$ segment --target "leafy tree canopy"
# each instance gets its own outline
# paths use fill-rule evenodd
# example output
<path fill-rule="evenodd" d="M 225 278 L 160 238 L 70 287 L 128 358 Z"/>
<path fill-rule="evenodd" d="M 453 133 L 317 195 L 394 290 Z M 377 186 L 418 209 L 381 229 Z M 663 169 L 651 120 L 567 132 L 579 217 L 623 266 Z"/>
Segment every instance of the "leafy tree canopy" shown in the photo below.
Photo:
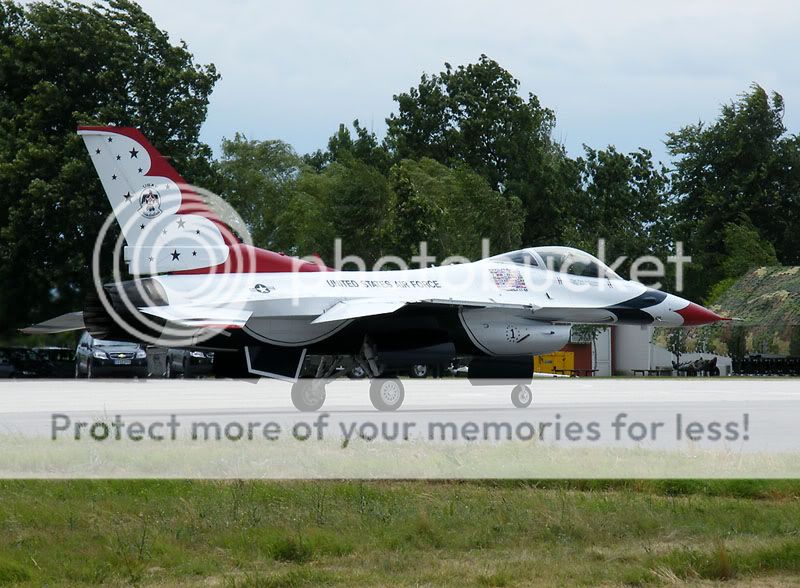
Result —
<path fill-rule="evenodd" d="M 0 284 L 0 323 L 7 329 L 80 307 L 91 278 L 89 267 L 95 236 L 109 209 L 99 182 L 75 128 L 80 124 L 110 124 L 138 126 L 162 152 L 171 157 L 188 181 L 211 186 L 210 149 L 198 140 L 199 128 L 205 118 L 209 95 L 218 77 L 213 65 L 198 66 L 184 43 L 172 46 L 167 36 L 137 4 L 124 0 L 114 0 L 89 6 L 72 2 L 33 3 L 22 6 L 8 0 L 0 0 Z"/>
<path fill-rule="evenodd" d="M 607 262 L 622 256 L 628 258 L 620 268 L 624 273 L 634 258 L 645 255 L 663 255 L 668 245 L 664 236 L 666 229 L 664 225 L 668 218 L 669 186 L 666 168 L 654 164 L 651 153 L 644 148 L 629 154 L 619 153 L 613 145 L 604 150 L 596 150 L 584 145 L 584 157 L 578 158 L 577 163 L 581 179 L 581 191 L 576 198 L 579 202 L 575 234 L 565 234 L 565 241 L 586 250 L 593 251 L 597 246 L 598 237 L 605 239 Z"/>
<path fill-rule="evenodd" d="M 227 200 L 246 222 L 256 245 L 271 248 L 284 248 L 287 244 L 280 242 L 277 233 L 277 219 L 295 191 L 302 161 L 289 144 L 279 140 L 254 141 L 238 133 L 231 139 L 224 139 L 222 145 L 222 157 L 216 164 L 220 187 Z"/>
<path fill-rule="evenodd" d="M 394 229 L 395 252 L 406 259 L 419 253 L 419 242 L 427 241 L 429 254 L 436 256 L 439 263 L 452 254 L 475 260 L 481 256 L 481 238 L 489 239 L 492 249 L 496 253 L 519 248 L 523 223 L 522 204 L 516 197 L 505 197 L 491 188 L 485 179 L 465 166 L 451 169 L 429 158 L 418 161 L 404 160 L 392 167 L 390 181 L 395 194 Z"/>
<path fill-rule="evenodd" d="M 523 201 L 525 220 L 523 239 L 526 244 L 555 242 L 574 221 L 573 197 L 578 187 L 578 175 L 574 163 L 551 137 L 555 122 L 555 113 L 541 105 L 537 97 L 530 93 L 525 99 L 519 95 L 519 81 L 492 59 L 482 54 L 478 62 L 455 68 L 446 63 L 444 71 L 434 75 L 423 75 L 418 86 L 393 97 L 398 105 L 398 113 L 389 116 L 386 143 L 398 158 L 418 159 L 428 157 L 450 166 L 464 164 L 486 179 L 494 190 L 519 197 Z"/>
<path fill-rule="evenodd" d="M 711 124 L 697 123 L 668 134 L 667 147 L 675 158 L 672 179 L 674 191 L 677 238 L 686 241 L 695 259 L 689 274 L 690 294 L 702 296 L 710 286 L 724 277 L 725 227 L 738 221 L 741 214 L 747 215 L 760 235 L 768 237 L 774 246 L 778 259 L 785 264 L 800 264 L 800 251 L 795 244 L 800 221 L 800 138 L 787 134 L 783 123 L 784 101 L 778 93 L 769 94 L 756 84 L 730 104 L 724 105 L 718 118 Z"/>
<path fill-rule="evenodd" d="M 381 173 L 386 174 L 391 164 L 391 157 L 386 145 L 378 140 L 375 134 L 360 125 L 359 121 L 355 120 L 352 125 L 355 132 L 355 139 L 350 131 L 344 124 L 340 124 L 336 133 L 329 139 L 326 151 L 319 150 L 304 157 L 305 162 L 319 172 L 332 162 L 347 162 L 354 159 L 378 169 Z"/>
<path fill-rule="evenodd" d="M 762 237 L 746 215 L 742 214 L 740 222 L 726 224 L 723 233 L 723 240 L 726 256 L 723 266 L 723 270 L 726 278 L 737 278 L 757 267 L 779 265 L 774 246 L 770 242 Z"/>

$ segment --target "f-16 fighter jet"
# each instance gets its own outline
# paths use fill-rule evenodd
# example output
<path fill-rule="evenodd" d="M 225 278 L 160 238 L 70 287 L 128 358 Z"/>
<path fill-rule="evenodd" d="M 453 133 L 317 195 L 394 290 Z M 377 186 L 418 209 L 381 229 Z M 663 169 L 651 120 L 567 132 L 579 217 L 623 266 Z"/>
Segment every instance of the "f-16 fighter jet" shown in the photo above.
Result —
<path fill-rule="evenodd" d="M 532 356 L 558 351 L 568 342 L 572 324 L 689 326 L 725 320 L 711 311 L 682 298 L 622 278 L 595 257 L 573 248 L 552 246 L 527 248 L 473 262 L 408 270 L 380 271 L 333 271 L 322 265 L 247 245 L 135 128 L 83 127 L 79 129 L 126 243 L 122 254 L 132 278 L 101 284 L 82 310 L 29 328 L 25 332 L 52 332 L 85 328 L 96 338 L 141 341 L 172 346 L 214 351 L 216 376 L 276 378 L 293 381 L 292 400 L 300 411 L 319 410 L 325 399 L 325 383 L 346 365 L 360 366 L 371 379 L 370 397 L 376 409 L 395 410 L 403 403 L 404 391 L 400 379 L 381 377 L 387 362 L 402 356 L 409 364 L 439 358 L 470 358 L 470 379 L 512 378 L 521 381 L 513 389 L 512 402 L 521 408 L 531 403 Z"/>

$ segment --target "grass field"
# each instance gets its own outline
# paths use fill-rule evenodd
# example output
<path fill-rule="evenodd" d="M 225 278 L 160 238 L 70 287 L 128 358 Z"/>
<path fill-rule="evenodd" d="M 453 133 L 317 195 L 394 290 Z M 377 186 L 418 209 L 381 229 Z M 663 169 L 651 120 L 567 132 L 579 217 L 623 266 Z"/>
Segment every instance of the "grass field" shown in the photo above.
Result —
<path fill-rule="evenodd" d="M 462 586 L 586 585 L 595 586 L 703 584 L 790 586 L 800 584 L 800 482 L 677 482 L 386 482 L 8 481 L 0 483 L 0 585 L 212 585 L 236 587 L 328 585 L 437 585 Z"/>

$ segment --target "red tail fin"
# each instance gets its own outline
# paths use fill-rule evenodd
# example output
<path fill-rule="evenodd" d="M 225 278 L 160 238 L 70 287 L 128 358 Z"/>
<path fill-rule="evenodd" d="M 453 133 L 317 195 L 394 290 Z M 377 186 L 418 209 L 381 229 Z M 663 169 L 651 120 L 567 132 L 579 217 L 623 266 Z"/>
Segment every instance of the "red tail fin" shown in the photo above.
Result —
<path fill-rule="evenodd" d="M 204 197 L 191 189 L 180 175 L 137 129 L 124 127 L 87 127 L 78 128 L 78 133 L 82 136 L 126 241 L 125 258 L 132 273 L 212 273 L 318 271 L 327 269 L 321 264 L 316 264 L 242 243 L 231 228 L 208 204 Z"/>

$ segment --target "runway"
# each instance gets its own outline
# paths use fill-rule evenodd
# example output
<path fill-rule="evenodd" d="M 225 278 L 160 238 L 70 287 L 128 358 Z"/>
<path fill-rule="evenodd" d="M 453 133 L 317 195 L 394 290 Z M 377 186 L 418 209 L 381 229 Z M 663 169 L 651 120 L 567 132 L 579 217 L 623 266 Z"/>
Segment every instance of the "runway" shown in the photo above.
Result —
<path fill-rule="evenodd" d="M 31 380 L 0 381 L 0 415 L 56 411 L 106 411 L 110 409 L 126 411 L 177 410 L 206 411 L 261 411 L 294 412 L 289 396 L 290 384 L 266 379 L 257 382 L 207 379 L 197 380 Z M 613 403 L 623 405 L 633 404 L 714 402 L 729 403 L 800 401 L 800 378 L 591 378 L 577 379 L 535 378 L 531 386 L 534 393 L 533 407 L 569 406 Z M 403 379 L 406 397 L 401 411 L 429 410 L 446 411 L 504 411 L 512 409 L 509 400 L 510 385 L 472 386 L 464 379 Z M 368 380 L 341 380 L 329 382 L 324 410 L 331 412 L 374 411 L 368 399 Z"/>
<path fill-rule="evenodd" d="M 685 378 L 544 379 L 533 380 L 534 402 L 528 409 L 515 409 L 510 402 L 510 385 L 472 386 L 463 379 L 405 380 L 406 398 L 400 411 L 381 414 L 370 405 L 367 381 L 340 380 L 328 384 L 326 405 L 317 413 L 298 413 L 291 404 L 289 383 L 264 380 L 255 383 L 227 380 L 111 380 L 17 381 L 0 383 L 0 445 L 14 445 L 14 463 L 0 459 L 0 473 L 33 467 L 20 456 L 35 446 L 35 463 L 49 472 L 81 473 L 79 465 L 103 452 L 98 472 L 129 475 L 183 476 L 199 471 L 218 477 L 230 477 L 230 462 L 238 463 L 234 476 L 329 477 L 342 471 L 356 477 L 483 477 L 529 475 L 612 477 L 674 474 L 678 477 L 730 473 L 731 468 L 745 476 L 777 477 L 800 474 L 800 381 L 791 379 Z M 266 458 L 269 472 L 241 470 L 241 463 L 253 464 Z M 546 457 L 548 451 L 558 451 L 558 457 Z"/>

